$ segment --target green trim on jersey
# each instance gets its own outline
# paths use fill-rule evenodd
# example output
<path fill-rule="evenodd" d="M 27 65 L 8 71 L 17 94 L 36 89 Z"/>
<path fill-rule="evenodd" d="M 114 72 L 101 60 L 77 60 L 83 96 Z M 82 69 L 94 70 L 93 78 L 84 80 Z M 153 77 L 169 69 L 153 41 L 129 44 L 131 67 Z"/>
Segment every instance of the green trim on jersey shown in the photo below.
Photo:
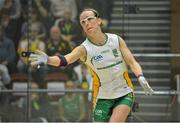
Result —
<path fill-rule="evenodd" d="M 84 45 L 81 44 L 81 46 L 83 46 L 85 50 L 86 53 L 85 60 L 81 62 L 86 62 L 87 58 L 87 51 Z"/>
<path fill-rule="evenodd" d="M 113 67 L 123 62 L 124 61 L 119 61 L 115 63 L 104 67 L 98 68 L 96 69 L 99 70 L 106 69 L 112 67 Z"/>
<path fill-rule="evenodd" d="M 118 37 L 119 47 L 120 45 L 121 37 L 120 36 L 116 36 Z"/>
<path fill-rule="evenodd" d="M 106 39 L 104 44 L 100 45 L 96 44 L 89 39 L 87 38 L 89 42 L 93 44 L 94 45 L 99 46 L 103 46 L 107 43 L 108 39 L 108 37 L 106 33 L 105 35 Z"/>
<path fill-rule="evenodd" d="M 134 101 L 135 98 L 133 93 L 132 92 L 128 94 L 122 97 L 121 97 L 114 99 L 98 99 L 96 105 L 94 112 L 94 121 L 97 122 L 109 122 L 109 120 L 112 114 L 113 109 L 118 106 L 121 105 L 126 105 L 131 108 L 133 107 Z"/>

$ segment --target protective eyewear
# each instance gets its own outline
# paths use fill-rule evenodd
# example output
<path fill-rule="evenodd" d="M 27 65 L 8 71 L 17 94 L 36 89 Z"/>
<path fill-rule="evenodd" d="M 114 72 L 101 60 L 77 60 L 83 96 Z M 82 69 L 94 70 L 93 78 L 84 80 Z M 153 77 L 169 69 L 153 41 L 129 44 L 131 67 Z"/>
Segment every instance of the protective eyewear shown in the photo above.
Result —
<path fill-rule="evenodd" d="M 86 18 L 80 21 L 80 22 L 82 25 L 86 23 L 87 20 L 88 22 L 97 18 L 94 16 L 90 16 Z"/>

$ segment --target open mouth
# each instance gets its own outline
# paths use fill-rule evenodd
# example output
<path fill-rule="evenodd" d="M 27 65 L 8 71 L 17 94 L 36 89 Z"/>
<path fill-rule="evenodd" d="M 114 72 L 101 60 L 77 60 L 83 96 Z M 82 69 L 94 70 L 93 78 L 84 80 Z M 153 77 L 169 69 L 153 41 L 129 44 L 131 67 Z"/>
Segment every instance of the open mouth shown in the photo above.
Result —
<path fill-rule="evenodd" d="M 88 30 L 86 31 L 90 31 L 94 28 L 90 27 L 86 29 Z"/>

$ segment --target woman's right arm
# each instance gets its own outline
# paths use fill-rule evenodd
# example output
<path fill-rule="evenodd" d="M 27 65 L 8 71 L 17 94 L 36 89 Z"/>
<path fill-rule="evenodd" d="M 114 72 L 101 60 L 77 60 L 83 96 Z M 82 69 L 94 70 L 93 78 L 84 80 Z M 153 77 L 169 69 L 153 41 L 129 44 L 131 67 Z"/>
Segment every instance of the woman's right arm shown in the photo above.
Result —
<path fill-rule="evenodd" d="M 79 46 L 72 50 L 73 51 L 68 54 L 64 56 L 63 56 L 66 60 L 67 61 L 67 65 L 73 63 L 79 59 L 84 59 L 86 55 L 86 53 L 85 48 L 81 45 Z M 57 56 L 49 56 L 48 59 L 48 63 L 47 61 L 48 65 L 56 66 L 60 66 L 61 62 L 64 62 Z"/>

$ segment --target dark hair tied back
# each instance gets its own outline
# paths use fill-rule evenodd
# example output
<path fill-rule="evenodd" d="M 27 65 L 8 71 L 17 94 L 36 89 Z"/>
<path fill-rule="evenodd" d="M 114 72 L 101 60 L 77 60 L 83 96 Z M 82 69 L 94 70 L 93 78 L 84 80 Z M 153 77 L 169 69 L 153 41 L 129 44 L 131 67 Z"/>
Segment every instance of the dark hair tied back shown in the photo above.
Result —
<path fill-rule="evenodd" d="M 95 17 L 99 18 L 100 17 L 99 14 L 95 9 L 91 8 L 86 8 L 82 10 L 80 14 L 80 16 L 82 12 L 83 13 L 85 11 L 92 11 L 94 13 Z"/>

